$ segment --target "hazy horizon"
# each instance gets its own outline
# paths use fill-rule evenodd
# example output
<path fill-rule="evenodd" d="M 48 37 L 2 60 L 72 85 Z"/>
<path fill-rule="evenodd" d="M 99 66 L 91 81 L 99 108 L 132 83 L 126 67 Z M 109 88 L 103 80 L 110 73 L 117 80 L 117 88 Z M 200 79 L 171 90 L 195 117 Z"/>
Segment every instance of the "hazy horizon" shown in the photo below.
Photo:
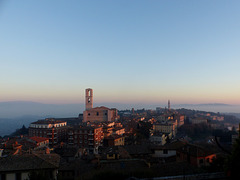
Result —
<path fill-rule="evenodd" d="M 7 135 L 13 132 L 15 129 L 20 128 L 24 125 L 28 127 L 30 123 L 36 121 L 40 119 L 49 118 L 56 118 L 77 117 L 81 113 L 82 113 L 85 108 L 84 103 L 74 104 L 45 104 L 36 102 L 20 101 L 15 102 L 14 100 L 9 102 L 0 102 L 0 136 Z M 174 109 L 182 108 L 206 111 L 210 112 L 233 113 L 240 113 L 240 105 L 218 104 L 174 104 L 174 103 L 170 106 Z M 94 103 L 94 107 L 99 106 L 106 106 L 110 108 L 116 108 L 119 110 L 124 110 L 128 109 L 131 110 L 132 108 L 139 109 L 145 108 L 146 109 L 151 109 L 155 110 L 157 106 L 158 107 L 166 108 L 167 103 L 163 104 L 132 104 L 110 103 Z"/>
<path fill-rule="evenodd" d="M 85 103 L 65 104 L 46 104 L 37 102 L 25 101 L 9 101 L 7 102 L 0 102 L 0 118 L 14 118 L 23 116 L 28 115 L 48 117 L 76 117 L 80 114 L 85 110 Z M 182 108 L 207 111 L 213 112 L 230 113 L 240 113 L 240 105 L 220 104 L 216 103 L 200 104 L 177 104 L 171 103 L 171 108 L 175 109 Z M 157 103 L 159 104 L 137 103 L 130 103 L 132 104 L 126 103 L 93 103 L 94 107 L 101 106 L 105 106 L 111 108 L 116 108 L 119 110 L 123 110 L 135 108 L 136 109 L 150 109 L 155 110 L 157 106 L 163 108 L 167 107 L 167 103 L 163 104 Z"/>

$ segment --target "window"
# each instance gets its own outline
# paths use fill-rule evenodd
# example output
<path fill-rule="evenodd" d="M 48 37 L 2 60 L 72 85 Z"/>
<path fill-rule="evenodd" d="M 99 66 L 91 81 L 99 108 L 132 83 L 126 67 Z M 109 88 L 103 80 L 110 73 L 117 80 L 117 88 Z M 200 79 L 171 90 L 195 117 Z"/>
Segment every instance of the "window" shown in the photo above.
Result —
<path fill-rule="evenodd" d="M 2 180 L 6 180 L 6 174 L 0 174 L 0 179 Z"/>
<path fill-rule="evenodd" d="M 88 116 L 90 116 L 90 113 L 88 113 Z"/>
<path fill-rule="evenodd" d="M 16 173 L 16 180 L 21 180 L 21 173 Z"/>
<path fill-rule="evenodd" d="M 107 112 L 104 114 L 107 115 Z"/>
<path fill-rule="evenodd" d="M 99 112 L 97 112 L 96 115 L 99 116 Z"/>
<path fill-rule="evenodd" d="M 163 154 L 168 154 L 168 150 L 167 149 L 163 149 Z"/>

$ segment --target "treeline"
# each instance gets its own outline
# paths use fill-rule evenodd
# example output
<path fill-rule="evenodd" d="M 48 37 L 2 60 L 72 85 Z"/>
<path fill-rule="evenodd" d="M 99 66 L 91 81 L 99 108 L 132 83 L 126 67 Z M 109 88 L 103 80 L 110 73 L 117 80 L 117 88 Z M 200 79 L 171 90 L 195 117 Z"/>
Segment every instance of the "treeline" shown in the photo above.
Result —
<path fill-rule="evenodd" d="M 213 131 L 213 129 L 208 125 L 204 123 L 199 123 L 201 124 L 185 124 L 181 126 L 178 130 L 179 133 L 186 135 L 195 140 L 198 139 L 203 139 L 211 135 L 212 135 Z"/>
<path fill-rule="evenodd" d="M 13 137 L 23 135 L 28 135 L 28 128 L 25 127 L 25 125 L 23 125 L 22 128 L 14 130 L 16 131 L 14 132 L 7 137 Z"/>

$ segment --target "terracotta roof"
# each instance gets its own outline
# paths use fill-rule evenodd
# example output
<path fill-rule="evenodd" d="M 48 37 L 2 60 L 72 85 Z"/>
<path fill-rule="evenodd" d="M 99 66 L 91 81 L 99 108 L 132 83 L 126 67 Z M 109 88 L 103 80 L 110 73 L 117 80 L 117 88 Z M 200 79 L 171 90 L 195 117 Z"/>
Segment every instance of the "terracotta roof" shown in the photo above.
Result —
<path fill-rule="evenodd" d="M 98 110 L 110 110 L 110 109 L 104 106 L 102 106 L 93 108 L 91 109 Z"/>
<path fill-rule="evenodd" d="M 57 120 L 53 119 L 47 119 L 43 120 L 39 120 L 35 122 L 31 123 L 32 124 L 52 124 L 65 123 L 66 121 Z"/>
<path fill-rule="evenodd" d="M 30 137 L 28 138 L 36 142 L 37 143 L 43 142 L 49 140 L 49 139 L 44 137 L 40 137 L 34 136 L 35 137 Z"/>
<path fill-rule="evenodd" d="M 35 170 L 38 169 L 55 169 L 59 167 L 60 157 L 59 155 L 55 154 L 51 154 L 38 156 L 33 154 L 24 154 L 26 155 L 21 155 L 9 156 L 4 158 L 0 158 L 0 172 L 15 171 Z"/>
<path fill-rule="evenodd" d="M 119 139 L 125 136 L 117 135 L 118 134 L 114 135 L 110 135 L 104 138 L 105 139 Z"/>
<path fill-rule="evenodd" d="M 192 155 L 190 156 L 199 157 L 205 157 L 209 155 L 215 154 L 216 153 L 211 150 L 212 149 L 207 149 L 207 148 L 192 144 L 187 144 L 181 148 L 178 149 L 178 151 L 184 153 Z"/>
<path fill-rule="evenodd" d="M 101 158 L 103 159 L 107 159 L 107 154 L 118 154 L 120 155 L 120 159 L 130 159 L 131 157 L 124 147 L 118 146 L 115 146 L 111 147 L 103 147 L 102 149 Z"/>

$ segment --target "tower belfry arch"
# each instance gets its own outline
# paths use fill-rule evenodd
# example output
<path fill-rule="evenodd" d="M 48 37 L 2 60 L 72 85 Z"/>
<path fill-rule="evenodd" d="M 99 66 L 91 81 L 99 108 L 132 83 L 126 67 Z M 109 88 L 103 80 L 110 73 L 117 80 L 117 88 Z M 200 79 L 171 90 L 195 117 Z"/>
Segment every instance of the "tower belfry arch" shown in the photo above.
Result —
<path fill-rule="evenodd" d="M 90 88 L 89 88 L 85 90 L 85 96 L 86 94 L 85 99 L 85 109 L 88 110 L 92 109 L 93 107 L 93 90 Z"/>

